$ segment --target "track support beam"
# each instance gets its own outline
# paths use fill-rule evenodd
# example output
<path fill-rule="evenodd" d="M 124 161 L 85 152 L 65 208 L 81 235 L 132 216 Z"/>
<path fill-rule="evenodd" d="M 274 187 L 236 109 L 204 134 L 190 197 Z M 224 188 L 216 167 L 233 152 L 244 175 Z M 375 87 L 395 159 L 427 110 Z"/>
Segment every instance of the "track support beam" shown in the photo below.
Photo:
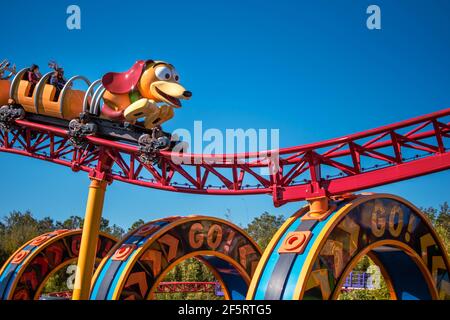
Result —
<path fill-rule="evenodd" d="M 92 177 L 91 181 L 87 203 L 84 223 L 77 267 L 75 283 L 73 294 L 73 300 L 85 300 L 89 299 L 91 282 L 94 269 L 96 250 L 98 240 L 106 187 L 108 182 L 104 180 L 98 180 Z"/>
<path fill-rule="evenodd" d="M 310 207 L 309 212 L 311 216 L 320 216 L 327 212 L 329 208 L 329 198 L 325 196 L 321 197 L 307 199 L 308 202 Z"/>

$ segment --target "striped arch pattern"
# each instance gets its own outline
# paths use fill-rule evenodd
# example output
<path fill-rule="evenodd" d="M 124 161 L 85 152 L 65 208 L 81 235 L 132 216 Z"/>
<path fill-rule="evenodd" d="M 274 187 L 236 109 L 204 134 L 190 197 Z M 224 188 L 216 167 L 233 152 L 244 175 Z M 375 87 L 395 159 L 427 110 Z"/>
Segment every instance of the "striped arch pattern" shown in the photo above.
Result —
<path fill-rule="evenodd" d="M 102 262 L 95 274 L 90 299 L 95 300 L 143 300 L 155 298 L 154 293 L 159 283 L 172 268 L 187 258 L 196 258 L 205 264 L 220 282 L 226 299 L 245 299 L 252 276 L 261 256 L 260 250 L 256 243 L 241 229 L 227 221 L 215 218 L 202 216 L 189 216 L 187 217 L 171 217 L 153 221 L 146 224 L 128 234 L 121 242 L 116 245 Z"/>
<path fill-rule="evenodd" d="M 364 194 L 335 201 L 331 204 L 330 211 L 322 215 L 313 215 L 306 206 L 288 219 L 275 236 L 264 253 L 250 285 L 247 299 L 290 300 L 318 300 L 337 299 L 346 278 L 361 257 L 367 255 L 379 266 L 393 299 L 410 300 L 450 299 L 449 262 L 445 248 L 427 218 L 421 211 L 404 199 L 388 194 Z"/>
<path fill-rule="evenodd" d="M 0 271 L 0 300 L 22 300 L 39 299 L 41 293 L 47 280 L 61 268 L 77 262 L 81 240 L 82 230 L 80 229 L 72 230 L 64 229 L 46 233 L 31 240 L 16 251 L 8 260 Z M 107 254 L 116 243 L 116 239 L 106 234 L 101 233 L 97 244 L 96 263 L 98 264 Z"/>

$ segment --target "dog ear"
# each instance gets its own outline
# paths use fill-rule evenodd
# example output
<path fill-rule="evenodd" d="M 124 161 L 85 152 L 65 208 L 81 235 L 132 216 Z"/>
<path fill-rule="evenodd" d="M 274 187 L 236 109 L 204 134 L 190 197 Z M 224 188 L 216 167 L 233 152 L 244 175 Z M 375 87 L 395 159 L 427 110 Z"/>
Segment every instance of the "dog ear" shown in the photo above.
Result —
<path fill-rule="evenodd" d="M 138 60 L 128 71 L 122 73 L 110 72 L 106 74 L 102 77 L 102 83 L 105 88 L 112 93 L 117 94 L 124 94 L 129 92 L 134 89 L 138 82 L 146 65 L 146 61 L 142 60 Z"/>

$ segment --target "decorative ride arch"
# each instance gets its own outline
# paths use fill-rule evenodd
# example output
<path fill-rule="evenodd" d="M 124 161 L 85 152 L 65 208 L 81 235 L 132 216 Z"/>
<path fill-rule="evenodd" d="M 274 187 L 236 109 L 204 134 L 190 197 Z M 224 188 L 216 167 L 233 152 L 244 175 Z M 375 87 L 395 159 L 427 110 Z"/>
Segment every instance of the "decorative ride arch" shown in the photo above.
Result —
<path fill-rule="evenodd" d="M 82 229 L 72 230 L 63 229 L 50 232 L 39 236 L 29 241 L 16 251 L 7 261 L 0 271 L 0 300 L 20 300 L 39 299 L 45 284 L 50 277 L 64 267 L 76 262 L 78 258 L 82 232 Z M 97 265 L 101 261 L 115 244 L 117 240 L 107 234 L 101 233 L 97 244 L 96 259 Z"/>
<path fill-rule="evenodd" d="M 352 196 L 332 202 L 329 211 L 323 214 L 308 212 L 308 207 L 303 208 L 286 221 L 272 240 L 264 254 L 252 280 L 247 297 L 249 299 L 267 299 L 272 300 L 289 299 L 337 299 L 346 278 L 360 258 L 367 254 L 379 266 L 391 293 L 391 298 L 404 300 L 427 299 L 450 299 L 450 286 L 449 277 L 450 265 L 445 248 L 436 234 L 427 217 L 408 201 L 393 195 L 383 194 L 366 194 L 357 196 Z"/>
<path fill-rule="evenodd" d="M 128 234 L 121 242 L 116 245 L 102 262 L 95 274 L 90 298 L 95 300 L 136 299 L 152 299 L 158 284 L 170 270 L 185 259 L 194 257 L 201 261 L 210 269 L 222 286 L 226 299 L 244 299 L 252 276 L 261 256 L 261 251 L 255 242 L 241 229 L 227 221 L 215 218 L 202 216 L 190 216 L 186 217 L 171 217 L 153 221 L 144 225 Z"/>

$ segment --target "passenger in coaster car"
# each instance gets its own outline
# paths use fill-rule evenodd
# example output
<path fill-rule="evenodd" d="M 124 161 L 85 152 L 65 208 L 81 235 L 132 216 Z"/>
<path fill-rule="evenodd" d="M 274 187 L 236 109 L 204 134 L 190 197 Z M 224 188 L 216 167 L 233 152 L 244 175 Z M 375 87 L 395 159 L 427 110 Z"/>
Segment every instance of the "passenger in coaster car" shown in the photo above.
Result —
<path fill-rule="evenodd" d="M 189 99 L 192 93 L 179 84 L 179 76 L 173 65 L 162 61 L 145 60 L 140 60 L 135 63 L 131 69 L 126 72 L 120 73 L 111 72 L 106 74 L 102 77 L 102 83 L 106 90 L 103 96 L 105 103 L 102 107 L 101 116 L 116 121 L 127 121 L 133 124 L 140 125 L 148 129 L 158 128 L 162 123 L 171 119 L 174 115 L 173 108 L 180 108 L 181 104 L 180 99 Z"/>
<path fill-rule="evenodd" d="M 54 71 L 50 78 L 50 79 L 49 83 L 54 86 L 55 86 L 56 90 L 55 99 L 57 101 L 60 93 L 64 87 L 66 85 L 67 81 L 64 77 L 64 69 L 60 67 L 54 62 L 50 62 L 49 65 L 50 68 L 54 69 Z"/>
<path fill-rule="evenodd" d="M 39 66 L 35 64 L 32 64 L 28 69 L 25 74 L 24 76 L 24 80 L 26 80 L 30 82 L 31 86 L 29 92 L 29 96 L 32 96 L 34 89 L 37 83 L 38 83 L 42 76 L 39 70 Z"/>
<path fill-rule="evenodd" d="M 35 64 L 32 64 L 28 69 L 26 73 L 26 80 L 30 82 L 35 85 L 38 83 L 42 76 L 39 70 L 39 66 Z"/>

